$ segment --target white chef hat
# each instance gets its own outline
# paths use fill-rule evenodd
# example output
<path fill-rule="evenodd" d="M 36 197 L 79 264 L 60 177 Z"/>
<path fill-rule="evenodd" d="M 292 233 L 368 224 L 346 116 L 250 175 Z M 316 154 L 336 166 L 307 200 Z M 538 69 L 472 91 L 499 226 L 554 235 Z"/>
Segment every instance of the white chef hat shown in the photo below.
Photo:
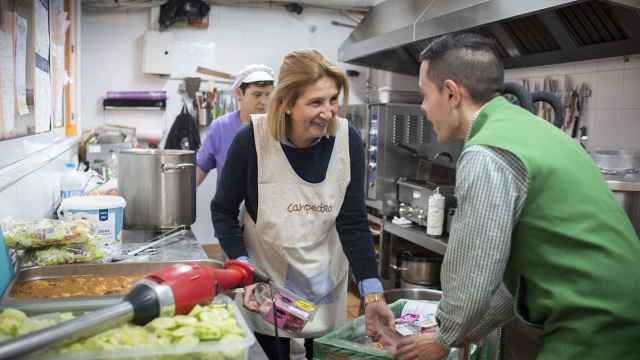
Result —
<path fill-rule="evenodd" d="M 233 85 L 234 89 L 239 87 L 243 83 L 251 83 L 265 81 L 274 81 L 274 73 L 273 69 L 266 65 L 258 64 L 253 64 L 246 67 L 235 77 L 235 81 Z"/>

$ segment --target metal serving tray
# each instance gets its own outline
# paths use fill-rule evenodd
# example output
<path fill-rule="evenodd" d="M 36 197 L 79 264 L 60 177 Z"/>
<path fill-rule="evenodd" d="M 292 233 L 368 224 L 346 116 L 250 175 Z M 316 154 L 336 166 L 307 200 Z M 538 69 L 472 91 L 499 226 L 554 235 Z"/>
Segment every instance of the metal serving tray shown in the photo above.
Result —
<path fill-rule="evenodd" d="M 24 268 L 18 271 L 10 284 L 0 302 L 0 308 L 5 307 L 15 308 L 30 314 L 38 314 L 56 312 L 81 312 L 94 310 L 106 306 L 115 304 L 121 301 L 122 296 L 97 296 L 39 299 L 19 299 L 12 296 L 15 288 L 23 283 L 35 280 L 64 278 L 84 276 L 107 276 L 148 274 L 170 265 L 182 263 L 196 263 L 218 268 L 222 268 L 222 262 L 210 259 L 200 259 L 198 260 L 186 260 L 159 262 L 84 264 L 75 264 Z"/>

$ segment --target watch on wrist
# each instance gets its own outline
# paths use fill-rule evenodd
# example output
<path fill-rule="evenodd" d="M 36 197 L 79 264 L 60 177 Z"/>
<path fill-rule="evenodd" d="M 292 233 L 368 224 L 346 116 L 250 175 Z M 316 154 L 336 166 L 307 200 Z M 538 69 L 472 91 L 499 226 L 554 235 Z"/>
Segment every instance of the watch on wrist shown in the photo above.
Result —
<path fill-rule="evenodd" d="M 384 303 L 384 297 L 382 293 L 373 293 L 365 295 L 364 300 L 364 305 L 367 305 L 374 302 L 383 301 Z"/>

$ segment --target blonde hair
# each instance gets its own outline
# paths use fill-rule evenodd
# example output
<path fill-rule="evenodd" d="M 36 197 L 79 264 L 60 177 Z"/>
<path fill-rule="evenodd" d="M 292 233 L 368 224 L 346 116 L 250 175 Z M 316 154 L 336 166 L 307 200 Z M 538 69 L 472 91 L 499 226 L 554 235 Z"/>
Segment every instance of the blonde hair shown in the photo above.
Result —
<path fill-rule="evenodd" d="M 286 114 L 286 109 L 291 109 L 307 87 L 313 84 L 324 77 L 332 78 L 336 83 L 339 93 L 343 91 L 343 104 L 348 105 L 348 80 L 345 74 L 341 69 L 330 62 L 319 52 L 311 49 L 294 51 L 286 55 L 280 68 L 279 78 L 275 89 L 272 93 L 269 102 L 267 114 L 267 125 L 272 136 L 278 141 L 288 135 L 291 127 L 290 116 Z M 335 117 L 330 120 L 328 127 L 328 134 L 335 135 L 337 126 Z"/>

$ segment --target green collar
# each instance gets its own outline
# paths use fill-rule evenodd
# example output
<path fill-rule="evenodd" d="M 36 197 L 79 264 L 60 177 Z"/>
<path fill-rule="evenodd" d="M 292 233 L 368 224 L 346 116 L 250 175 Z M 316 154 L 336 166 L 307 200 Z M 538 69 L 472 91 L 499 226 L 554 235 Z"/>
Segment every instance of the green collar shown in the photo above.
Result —
<path fill-rule="evenodd" d="M 492 114 L 494 110 L 499 108 L 510 103 L 502 96 L 496 96 L 488 102 L 483 105 L 474 121 L 472 122 L 470 131 L 466 141 L 470 140 L 472 138 L 477 134 L 487 121 L 491 112 Z"/>

